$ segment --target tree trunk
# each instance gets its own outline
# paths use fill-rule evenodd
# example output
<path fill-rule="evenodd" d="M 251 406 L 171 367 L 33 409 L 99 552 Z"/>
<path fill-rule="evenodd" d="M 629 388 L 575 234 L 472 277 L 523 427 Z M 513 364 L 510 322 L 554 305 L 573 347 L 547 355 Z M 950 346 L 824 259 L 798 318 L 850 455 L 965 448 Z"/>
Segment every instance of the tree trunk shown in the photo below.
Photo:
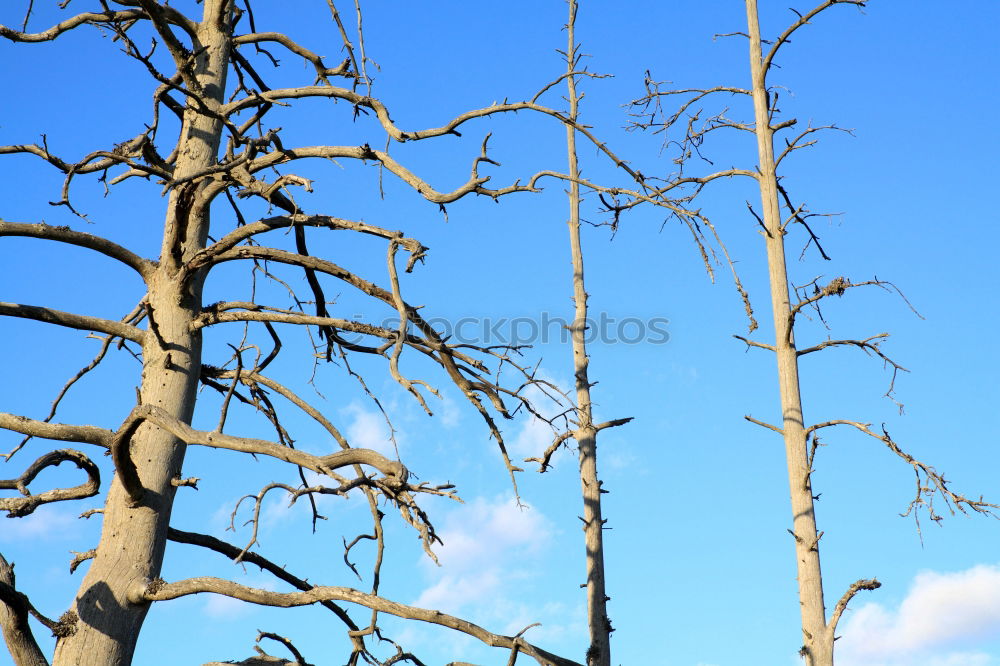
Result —
<path fill-rule="evenodd" d="M 746 0 L 755 124 L 759 157 L 759 180 L 766 234 L 766 245 L 775 333 L 775 343 L 782 415 L 782 427 L 785 446 L 792 510 L 802 628 L 804 640 L 802 652 L 809 666 L 832 666 L 832 645 L 827 645 L 825 612 L 817 532 L 799 385 L 797 354 L 792 327 L 791 307 L 785 259 L 784 234 L 779 205 L 768 92 L 763 62 L 756 0 Z"/>
<path fill-rule="evenodd" d="M 154 425 L 142 424 L 133 437 L 129 448 L 145 493 L 138 505 L 133 507 L 117 476 L 111 485 L 104 511 L 100 545 L 79 590 L 73 609 L 78 617 L 74 633 L 58 641 L 53 666 L 92 664 L 123 666 L 130 664 L 148 604 L 135 602 L 142 590 L 160 575 L 175 488 L 170 481 L 180 476 L 186 445 Z M 142 403 L 157 406 L 185 423 L 191 422 L 201 364 L 201 336 L 189 326 L 200 310 L 202 281 L 196 276 L 185 283 L 180 266 L 206 245 L 209 223 L 209 202 L 201 197 L 195 181 L 174 187 L 169 197 L 160 263 L 148 286 L 147 319 L 149 334 L 143 348 Z M 222 103 L 229 63 L 231 0 L 206 0 L 195 49 L 205 48 L 196 60 L 195 74 L 208 104 Z M 215 163 L 223 124 L 189 102 L 180 136 L 174 178 L 178 181 Z"/>
<path fill-rule="evenodd" d="M 0 554 L 0 605 L 0 628 L 15 666 L 48 666 L 48 662 L 34 638 L 29 623 L 29 612 L 27 600 L 16 592 L 14 567 Z"/>
<path fill-rule="evenodd" d="M 580 200 L 579 171 L 575 139 L 576 128 L 566 125 L 569 174 L 572 178 L 569 191 L 570 217 L 568 221 L 573 275 L 574 320 L 571 329 L 576 397 L 576 411 L 577 425 L 574 437 L 578 444 L 579 466 L 583 500 L 583 517 L 585 537 L 588 622 L 591 642 L 586 655 L 587 666 L 610 666 L 610 637 L 611 627 L 607 612 L 603 541 L 603 521 L 601 507 L 601 490 L 597 467 L 597 430 L 593 423 L 586 341 L 588 298 L 585 287 L 583 256 L 580 231 Z M 577 64 L 577 46 L 575 42 L 575 22 L 577 7 L 575 0 L 569 0 L 568 45 L 566 53 L 569 118 L 575 124 L 577 120 L 579 99 L 574 72 Z"/>

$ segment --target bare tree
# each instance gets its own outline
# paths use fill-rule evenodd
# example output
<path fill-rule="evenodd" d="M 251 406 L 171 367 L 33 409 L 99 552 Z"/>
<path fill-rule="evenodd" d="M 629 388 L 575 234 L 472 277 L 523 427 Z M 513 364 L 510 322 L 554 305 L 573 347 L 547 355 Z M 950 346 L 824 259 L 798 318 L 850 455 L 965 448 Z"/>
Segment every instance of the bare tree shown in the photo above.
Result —
<path fill-rule="evenodd" d="M 422 495 L 457 498 L 451 484 L 419 482 L 401 461 L 352 444 L 320 409 L 274 377 L 287 326 L 308 330 L 318 360 L 339 363 L 371 394 L 351 359 L 367 357 L 385 362 L 389 374 L 428 412 L 435 387 L 403 366 L 415 356 L 437 367 L 478 413 L 498 445 L 512 480 L 519 469 L 509 458 L 497 419 L 509 417 L 516 406 L 531 410 L 521 391 L 539 381 L 517 361 L 515 350 L 450 343 L 404 297 L 400 278 L 424 259 L 428 248 L 402 232 L 305 210 L 292 190 L 312 191 L 311 179 L 278 168 L 312 159 L 372 162 L 441 208 L 471 194 L 495 199 L 513 192 L 535 191 L 540 172 L 526 183 L 492 187 L 480 168 L 493 163 L 484 140 L 465 183 L 450 192 L 440 191 L 384 151 L 365 144 L 288 146 L 279 129 L 266 129 L 268 114 L 308 98 L 333 100 L 355 117 L 370 116 L 387 140 L 409 142 L 456 134 L 470 120 L 530 108 L 575 126 L 576 96 L 569 116 L 530 102 L 500 103 L 461 114 L 439 127 L 408 131 L 394 124 L 388 108 L 372 95 L 358 8 L 358 30 L 353 41 L 333 2 L 327 2 L 347 57 L 335 66 L 284 33 L 258 30 L 249 3 L 240 8 L 233 0 L 203 0 L 200 17 L 158 0 L 119 0 L 70 17 L 37 34 L 0 25 L 0 36 L 21 43 L 47 42 L 92 27 L 144 68 L 152 79 L 152 117 L 141 132 L 114 145 L 97 148 L 75 162 L 52 153 L 46 143 L 0 146 L 0 154 L 33 154 L 66 175 L 58 204 L 82 216 L 73 202 L 71 186 L 78 175 L 97 174 L 109 185 L 135 180 L 154 181 L 167 196 L 160 254 L 153 260 L 99 235 L 43 223 L 0 222 L 0 235 L 26 237 L 85 248 L 127 267 L 143 285 L 144 295 L 132 310 L 118 320 L 21 303 L 0 303 L 0 314 L 93 333 L 103 340 L 96 358 L 68 381 L 45 419 L 0 412 L 0 427 L 26 437 L 6 458 L 10 460 L 31 438 L 90 445 L 110 455 L 114 475 L 101 510 L 102 534 L 97 547 L 74 558 L 72 568 L 89 563 L 74 603 L 57 621 L 38 612 L 15 582 L 12 567 L 0 559 L 0 625 L 17 666 L 48 664 L 27 623 L 31 614 L 58 637 L 51 664 L 129 664 L 150 604 L 206 592 L 276 608 L 320 604 L 343 623 L 351 664 L 423 663 L 383 633 L 378 620 L 382 613 L 447 627 L 510 652 L 510 664 L 522 653 L 542 664 L 574 664 L 515 636 L 498 635 L 458 617 L 398 603 L 381 595 L 379 584 L 384 547 L 382 506 L 391 505 L 417 534 L 429 556 L 439 537 L 417 498 Z M 314 521 L 320 518 L 318 496 L 362 493 L 370 508 L 371 528 L 344 546 L 345 563 L 359 541 L 376 542 L 368 590 L 313 584 L 259 553 L 255 547 L 262 503 L 272 493 L 310 502 Z M 198 479 L 183 476 L 184 453 L 193 446 L 268 459 L 298 479 L 271 482 L 243 497 L 252 509 L 249 540 L 241 546 L 174 527 L 170 516 L 178 489 L 197 487 Z M 57 422 L 55 413 L 68 390 L 116 349 L 139 358 L 143 372 L 134 407 L 118 428 Z M 0 499 L 0 507 L 13 517 L 28 515 L 42 504 L 91 497 L 101 492 L 101 467 L 84 452 L 63 448 L 43 454 L 0 487 L 22 496 Z M 206 575 L 168 582 L 160 577 L 168 541 L 193 546 L 260 569 L 298 591 L 276 592 Z M 317 231 L 375 238 L 385 244 L 385 285 L 310 252 Z M 205 303 L 206 280 L 223 265 L 246 266 L 256 297 Z M 338 452 L 318 456 L 296 448 L 284 409 L 297 408 L 341 446 Z M 339 285 L 395 317 L 395 325 L 333 316 L 330 285 Z M 28 489 L 39 472 L 66 461 L 78 467 L 85 479 L 78 486 L 33 493 Z M 314 81 L 277 87 L 263 68 L 276 63 L 279 49 L 304 62 Z M 233 406 L 255 409 L 272 425 L 273 440 L 228 433 Z M 210 431 L 192 427 L 200 386 L 219 395 L 217 426 Z M 581 456 L 594 460 L 585 363 L 579 375 Z M 229 326 L 242 331 L 227 343 L 229 357 L 216 360 L 205 334 Z M 258 637 L 284 644 L 297 664 L 306 662 L 287 638 L 264 632 Z M 290 305 L 268 301 L 266 287 L 287 288 Z M 575 50 L 571 31 L 567 79 L 573 91 Z M 600 538 L 600 506 L 587 500 L 596 534 Z M 244 663 L 293 663 L 261 653 Z M 289 276 L 304 277 L 309 293 L 296 294 Z M 226 228 L 218 211 L 228 206 L 237 225 Z M 500 367 L 516 374 L 509 384 L 499 378 Z M 597 491 L 595 469 L 583 482 Z M 605 594 L 596 577 L 589 596 Z M 387 656 L 377 648 L 386 640 L 395 652 Z M 253 221 L 253 202 L 267 214 Z M 176 127 L 175 144 L 160 138 Z M 356 620 L 359 606 L 368 619 Z"/>
<path fill-rule="evenodd" d="M 573 428 L 557 436 L 541 457 L 527 460 L 539 463 L 541 473 L 547 470 L 554 452 L 569 439 L 576 440 L 579 457 L 579 469 L 583 502 L 583 524 L 586 565 L 587 614 L 590 643 L 586 656 L 587 666 L 611 666 L 610 638 L 613 628 L 608 616 L 603 534 L 606 521 L 603 517 L 601 495 L 605 493 L 598 475 L 597 454 L 597 435 L 603 429 L 627 424 L 632 418 L 621 418 L 601 423 L 594 422 L 586 334 L 589 320 L 581 231 L 581 179 L 576 140 L 579 129 L 579 104 L 582 96 L 578 91 L 578 78 L 590 74 L 579 67 L 582 57 L 575 33 L 578 5 L 575 0 L 568 0 L 569 16 L 566 26 L 567 46 L 565 51 L 568 110 L 566 128 L 568 163 L 567 171 L 569 208 L 568 228 L 572 273 L 574 316 L 570 331 L 574 376 L 575 402 Z"/>
<path fill-rule="evenodd" d="M 847 588 L 828 616 L 824 598 L 824 583 L 820 563 L 820 541 L 824 533 L 817 528 L 812 475 L 820 442 L 819 431 L 843 424 L 877 440 L 911 467 L 916 476 L 916 494 L 903 515 L 914 515 L 920 530 L 919 513 L 924 509 L 933 522 L 943 519 L 934 506 L 935 496 L 945 503 L 948 511 L 995 516 L 998 506 L 953 492 L 943 474 L 907 453 L 891 438 L 884 425 L 878 433 L 867 423 L 842 418 L 806 425 L 799 382 L 799 358 L 815 352 L 854 347 L 883 362 L 893 375 L 886 396 L 892 400 L 897 373 L 907 371 L 880 348 L 889 334 L 881 333 L 862 339 L 827 339 L 802 349 L 796 344 L 795 325 L 810 311 L 825 325 L 821 305 L 828 299 L 859 287 L 877 287 L 906 299 L 892 283 L 877 278 L 855 281 L 839 275 L 823 285 L 818 277 L 797 288 L 789 281 L 785 238 L 793 226 L 806 234 L 805 250 L 814 249 L 824 261 L 830 261 L 809 221 L 819 215 L 796 201 L 783 184 L 778 169 L 792 153 L 815 144 L 817 132 L 841 129 L 834 125 L 801 127 L 795 118 L 779 120 L 778 91 L 767 80 L 780 50 L 791 42 L 791 36 L 834 5 L 865 6 L 863 0 L 825 0 L 807 12 L 792 11 L 797 18 L 772 41 L 761 37 L 756 0 L 746 0 L 747 30 L 716 36 L 743 38 L 749 42 L 750 87 L 723 85 L 700 89 L 668 90 L 647 76 L 647 94 L 632 103 L 637 110 L 633 127 L 669 135 L 663 144 L 678 147 L 678 172 L 665 179 L 666 187 L 693 186 L 697 195 L 708 182 L 733 176 L 753 178 L 759 189 L 763 213 L 758 214 L 748 201 L 747 206 L 764 236 L 775 339 L 773 345 L 735 335 L 749 347 L 768 350 L 776 355 L 781 415 L 780 425 L 773 425 L 747 415 L 746 419 L 780 434 L 784 440 L 792 511 L 792 528 L 788 530 L 794 540 L 803 642 L 800 654 L 810 666 L 833 665 L 837 625 L 852 598 L 861 590 L 875 590 L 881 585 L 876 578 L 859 579 Z M 758 161 L 755 169 L 730 168 L 699 179 L 688 174 L 703 156 L 704 143 L 710 135 L 731 130 L 755 135 Z M 705 115 L 702 106 L 707 97 L 735 97 L 752 103 L 753 121 L 741 121 L 721 112 Z M 758 326 L 747 294 L 733 269 L 734 283 L 744 302 L 751 334 Z M 664 99 L 684 99 L 674 113 L 664 111 Z M 780 152 L 774 151 L 775 137 L 782 132 L 791 133 Z M 724 245 L 720 245 L 726 264 L 735 267 Z M 707 219 L 701 220 L 714 231 Z"/>

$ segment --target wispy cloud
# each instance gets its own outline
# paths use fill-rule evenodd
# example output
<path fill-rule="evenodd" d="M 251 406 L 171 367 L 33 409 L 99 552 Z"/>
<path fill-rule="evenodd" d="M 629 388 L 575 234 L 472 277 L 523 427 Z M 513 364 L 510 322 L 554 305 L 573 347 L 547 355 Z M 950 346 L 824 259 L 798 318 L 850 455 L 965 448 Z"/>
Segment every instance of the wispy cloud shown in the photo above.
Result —
<path fill-rule="evenodd" d="M 447 516 L 440 531 L 444 545 L 437 549 L 441 567 L 423 562 L 427 586 L 413 603 L 419 606 L 465 617 L 501 633 L 516 634 L 532 623 L 541 622 L 543 626 L 531 629 L 528 638 L 533 641 L 557 641 L 582 626 L 582 609 L 574 609 L 558 603 L 542 605 L 524 602 L 532 595 L 517 591 L 537 589 L 540 563 L 553 538 L 553 526 L 547 518 L 533 507 L 520 508 L 513 499 L 498 497 L 493 499 L 479 498 L 454 510 Z M 448 647 L 463 650 L 469 647 L 467 641 L 459 641 Z"/>
<path fill-rule="evenodd" d="M 498 497 L 493 499 L 479 497 L 463 506 L 458 506 L 448 513 L 439 532 L 444 545 L 436 549 L 441 568 L 422 562 L 429 574 L 463 575 L 474 574 L 479 578 L 483 572 L 504 569 L 513 561 L 529 559 L 548 544 L 552 533 L 551 523 L 537 510 L 528 505 L 518 506 L 513 498 Z"/>
<path fill-rule="evenodd" d="M 3 527 L 0 531 L 0 543 L 22 543 L 27 541 L 75 539 L 81 534 L 85 526 L 82 519 L 77 518 L 84 508 L 53 505 L 43 505 L 27 516 L 19 518 L 0 518 L 3 522 Z"/>
<path fill-rule="evenodd" d="M 838 643 L 838 664 L 845 666 L 902 666 L 919 663 L 929 666 L 990 666 L 1000 662 L 989 654 L 987 644 L 994 641 L 1000 630 L 1000 566 L 979 565 L 964 571 L 945 573 L 926 571 L 916 576 L 905 598 L 896 608 L 889 608 L 878 603 L 868 603 L 849 614 L 840 632 L 844 636 Z"/>
<path fill-rule="evenodd" d="M 344 430 L 344 434 L 352 447 L 371 449 L 391 458 L 395 458 L 397 454 L 396 447 L 393 443 L 390 430 L 384 416 L 380 412 L 363 407 L 360 403 L 355 402 L 350 404 L 342 410 L 351 420 Z M 396 443 L 402 447 L 402 438 L 398 430 L 395 434 Z"/>

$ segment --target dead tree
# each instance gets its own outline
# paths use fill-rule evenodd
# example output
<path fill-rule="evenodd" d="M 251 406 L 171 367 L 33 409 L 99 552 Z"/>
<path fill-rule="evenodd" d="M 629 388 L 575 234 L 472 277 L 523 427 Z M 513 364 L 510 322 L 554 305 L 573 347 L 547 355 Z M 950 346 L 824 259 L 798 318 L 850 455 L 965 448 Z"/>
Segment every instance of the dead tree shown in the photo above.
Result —
<path fill-rule="evenodd" d="M 594 422 L 587 344 L 588 306 L 581 235 L 581 181 L 576 142 L 579 125 L 579 103 L 582 96 L 578 91 L 578 78 L 591 73 L 580 69 L 581 54 L 574 33 L 579 4 L 574 0 L 568 0 L 567 45 L 565 53 L 568 109 L 566 126 L 568 165 L 567 171 L 569 208 L 568 226 L 572 276 L 574 318 L 569 328 L 573 362 L 575 398 L 573 427 L 557 436 L 541 457 L 525 460 L 539 463 L 539 472 L 546 471 L 555 452 L 570 439 L 577 442 L 583 509 L 582 516 L 586 565 L 587 614 L 590 643 L 586 656 L 587 666 L 611 666 L 610 636 L 614 629 L 608 616 L 603 535 L 606 521 L 603 517 L 601 495 L 605 493 L 598 475 L 598 433 L 603 429 L 627 424 L 632 418 L 622 418 L 600 423 Z"/>
<path fill-rule="evenodd" d="M 794 325 L 811 309 L 824 323 L 820 307 L 830 298 L 856 288 L 877 287 L 904 297 L 892 283 L 875 278 L 855 281 L 841 275 L 824 284 L 817 278 L 797 288 L 790 282 L 786 260 L 786 237 L 792 228 L 804 231 L 806 249 L 814 249 L 824 261 L 830 261 L 809 221 L 818 215 L 794 198 L 782 184 L 778 169 L 792 153 L 815 144 L 817 132 L 840 129 L 833 125 L 800 127 L 796 118 L 779 119 L 778 91 L 767 82 L 781 48 L 791 43 L 791 36 L 834 5 L 865 6 L 862 0 L 826 0 L 804 14 L 792 9 L 797 19 L 771 41 L 761 37 L 756 0 L 745 0 L 748 29 L 719 36 L 743 38 L 749 42 L 750 87 L 718 86 L 701 89 L 667 90 L 647 77 L 647 94 L 633 102 L 636 112 L 635 128 L 671 135 L 663 142 L 680 148 L 679 171 L 666 180 L 682 184 L 695 182 L 698 189 L 707 184 L 689 175 L 710 134 L 731 130 L 755 135 L 758 163 L 755 169 L 724 169 L 722 175 L 752 178 L 759 187 L 762 209 L 759 215 L 748 201 L 747 205 L 764 239 L 775 337 L 772 345 L 736 335 L 747 346 L 775 353 L 781 415 L 778 425 L 747 416 L 747 420 L 780 434 L 784 440 L 792 511 L 792 535 L 795 550 L 803 642 L 799 652 L 809 666 L 833 666 L 837 624 L 853 597 L 861 590 L 874 590 L 881 586 L 876 578 L 857 580 L 841 595 L 829 616 L 824 601 L 824 586 L 820 563 L 820 541 L 824 533 L 817 528 L 814 505 L 817 499 L 812 482 L 820 430 L 843 424 L 875 439 L 910 466 L 916 477 L 916 492 L 904 515 L 918 516 L 923 509 L 934 522 L 943 519 L 934 506 L 935 497 L 943 501 L 949 511 L 996 516 L 997 505 L 967 497 L 952 490 L 942 474 L 904 451 L 890 436 L 884 425 L 879 433 L 861 421 L 837 419 L 807 426 L 799 384 L 799 358 L 821 351 L 854 347 L 883 362 L 893 375 L 887 396 L 892 398 L 895 378 L 904 368 L 889 357 L 880 346 L 889 335 L 885 332 L 862 339 L 827 339 L 801 349 L 797 344 Z M 721 96 L 743 99 L 753 111 L 753 120 L 742 121 L 728 116 L 726 111 L 703 116 L 704 100 Z M 735 284 L 744 300 L 751 334 L 757 327 L 747 294 L 734 271 Z M 665 112 L 665 99 L 683 99 L 676 112 Z M 775 151 L 775 136 L 786 133 L 780 153 Z"/>
<path fill-rule="evenodd" d="M 491 163 L 485 139 L 466 182 L 450 192 L 439 191 L 388 153 L 368 145 L 290 145 L 264 123 L 270 112 L 308 98 L 336 100 L 346 116 L 366 116 L 392 142 L 414 142 L 455 134 L 470 120 L 529 108 L 572 124 L 567 116 L 532 101 L 496 104 L 459 115 L 437 128 L 410 130 L 396 126 L 387 107 L 370 93 L 363 43 L 353 44 L 333 3 L 327 3 L 348 57 L 334 65 L 285 34 L 257 29 L 250 6 L 229 0 L 203 0 L 200 17 L 158 0 L 117 0 L 74 15 L 37 34 L 0 25 L 0 36 L 21 43 L 48 42 L 79 30 L 96 29 L 148 72 L 152 85 L 153 116 L 139 133 L 112 146 L 100 146 L 76 162 L 51 152 L 46 142 L 1 146 L 0 154 L 33 154 L 66 175 L 58 204 L 75 211 L 71 186 L 78 176 L 97 173 L 109 185 L 143 179 L 166 196 L 160 255 L 150 259 L 96 234 L 42 223 L 0 221 L 0 236 L 20 236 L 81 247 L 128 267 L 145 290 L 135 308 L 117 320 L 24 303 L 0 303 L 0 314 L 93 333 L 103 340 L 99 355 L 67 383 L 46 419 L 0 412 L 0 428 L 26 436 L 7 461 L 31 438 L 91 446 L 110 455 L 114 473 L 99 517 L 103 521 L 101 541 L 72 564 L 89 563 L 74 604 L 56 621 L 37 612 L 5 561 L 0 560 L 0 624 L 17 666 L 48 664 L 26 622 L 32 614 L 58 637 L 51 664 L 129 664 L 150 604 L 207 592 L 276 608 L 320 604 L 342 623 L 349 646 L 348 664 L 422 663 L 399 645 L 389 658 L 379 652 L 381 613 L 445 626 L 509 652 L 511 664 L 520 653 L 542 664 L 573 665 L 517 636 L 498 635 L 460 618 L 402 604 L 382 596 L 378 583 L 383 551 L 382 507 L 389 505 L 415 530 L 428 553 L 438 539 L 431 520 L 418 503 L 419 495 L 456 496 L 451 484 L 418 483 L 402 462 L 352 444 L 318 408 L 272 376 L 287 327 L 310 331 L 318 359 L 340 363 L 366 387 L 349 363 L 360 356 L 383 360 L 389 374 L 427 410 L 433 386 L 404 368 L 407 358 L 424 358 L 462 393 L 497 443 L 512 479 L 519 469 L 509 460 L 497 422 L 525 403 L 520 390 L 536 381 L 530 371 L 519 366 L 512 350 L 454 344 L 443 338 L 404 296 L 400 277 L 424 259 L 428 248 L 399 231 L 305 210 L 292 191 L 311 191 L 311 180 L 286 170 L 310 158 L 374 164 L 440 207 L 472 194 L 490 198 L 537 189 L 536 180 L 554 172 L 539 172 L 527 181 L 493 188 L 480 170 Z M 261 505 L 270 492 L 310 502 L 318 495 L 363 493 L 371 512 L 371 534 L 358 537 L 377 542 L 370 589 L 316 585 L 278 565 L 254 549 Z M 246 496 L 254 510 L 249 543 L 239 545 L 180 529 L 170 522 L 176 492 L 197 485 L 183 470 L 186 450 L 193 445 L 272 461 L 295 479 L 272 482 Z M 116 349 L 141 360 L 142 375 L 134 407 L 118 427 L 57 422 L 56 411 L 67 389 Z M 45 452 L 0 488 L 21 493 L 0 501 L 10 516 L 28 515 L 42 504 L 90 497 L 102 491 L 101 465 L 74 448 Z M 276 592 L 204 575 L 169 582 L 160 578 L 167 541 L 193 546 L 259 568 L 298 591 Z M 281 275 L 304 277 L 308 294 L 290 293 L 291 305 L 243 298 L 205 303 L 205 280 L 222 265 L 246 266 L 251 280 L 287 286 Z M 385 279 L 367 278 L 309 250 L 315 232 L 362 235 L 385 243 Z M 340 445 L 339 452 L 317 456 L 294 447 L 281 404 L 300 410 Z M 395 314 L 395 326 L 337 316 L 330 304 L 331 285 L 338 285 Z M 228 433 L 229 413 L 240 404 L 257 411 L 273 425 L 273 440 Z M 78 467 L 85 479 L 78 486 L 33 492 L 28 488 L 40 471 L 66 461 Z M 304 63 L 313 80 L 278 88 L 267 71 L 279 50 Z M 192 428 L 200 387 L 219 393 L 221 404 L 215 430 Z M 205 333 L 226 326 L 242 329 L 226 358 L 210 358 Z M 497 379 L 495 364 L 522 374 L 511 388 Z M 271 212 L 258 220 L 243 212 L 255 201 Z M 217 211 L 228 204 L 237 223 L 227 228 Z M 261 634 L 288 646 L 297 664 L 306 662 L 286 638 Z M 246 663 L 292 663 L 262 653 Z M 174 126 L 179 130 L 176 144 L 161 138 Z"/>

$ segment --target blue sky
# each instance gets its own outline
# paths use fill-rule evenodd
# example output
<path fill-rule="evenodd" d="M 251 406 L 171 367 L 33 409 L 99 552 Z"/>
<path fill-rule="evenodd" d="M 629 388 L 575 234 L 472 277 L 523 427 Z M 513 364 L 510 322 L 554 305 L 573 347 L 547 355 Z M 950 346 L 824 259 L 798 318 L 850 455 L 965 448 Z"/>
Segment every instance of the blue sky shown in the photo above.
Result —
<path fill-rule="evenodd" d="M 944 471 L 956 490 L 998 501 L 995 415 L 998 371 L 995 248 L 999 240 L 993 171 L 1000 134 L 996 124 L 999 5 L 984 0 L 947 4 L 874 0 L 864 12 L 837 7 L 799 35 L 779 59 L 784 117 L 851 128 L 788 161 L 785 183 L 813 210 L 844 213 L 815 225 L 832 262 L 791 257 L 792 281 L 884 278 L 900 287 L 923 318 L 889 293 L 857 291 L 823 310 L 831 330 L 814 321 L 799 329 L 799 341 L 892 334 L 884 349 L 908 370 L 895 384 L 905 415 L 883 396 L 890 378 L 878 361 L 846 349 L 803 359 L 803 391 L 807 421 L 843 418 L 885 425 L 905 450 Z M 606 226 L 585 228 L 588 288 L 595 316 L 669 320 L 667 344 L 595 343 L 591 349 L 597 420 L 633 415 L 634 423 L 602 434 L 600 456 L 606 494 L 608 580 L 615 663 L 679 666 L 748 666 L 798 663 L 799 629 L 782 444 L 778 436 L 745 422 L 744 414 L 775 421 L 777 394 L 772 358 L 731 338 L 746 333 L 746 318 L 723 265 L 711 283 L 686 230 L 653 209 L 627 215 L 613 238 Z M 548 649 L 581 659 L 585 646 L 578 484 L 573 452 L 562 452 L 552 472 L 518 477 L 526 511 L 515 508 L 506 472 L 476 415 L 448 390 L 429 419 L 375 362 L 357 363 L 393 415 L 400 456 L 423 481 L 453 481 L 466 504 L 426 501 L 444 540 L 438 568 L 423 556 L 411 530 L 393 522 L 382 592 L 390 598 L 464 615 L 494 631 L 514 633 L 539 620 L 526 636 Z M 856 599 L 841 625 L 840 664 L 847 666 L 1000 665 L 1000 525 L 990 519 L 947 515 L 941 526 L 899 517 L 914 494 L 912 471 L 877 443 L 845 431 L 827 434 L 815 477 L 829 607 L 855 579 L 877 576 L 884 587 Z M 462 201 L 448 207 L 448 218 L 389 175 L 380 200 L 376 169 L 346 162 L 303 166 L 317 190 L 301 199 L 305 209 L 403 230 L 432 249 L 403 287 L 430 317 L 531 320 L 572 315 L 564 188 L 550 179 L 540 195 Z M 523 100 L 562 72 L 564 2 L 519 0 L 505 3 L 370 3 L 365 15 L 367 53 L 380 65 L 373 88 L 403 128 L 436 127 L 462 111 L 503 99 Z M 742 2 L 583 3 L 577 29 L 590 70 L 615 77 L 584 83 L 583 120 L 647 175 L 671 170 L 659 136 L 624 132 L 628 101 L 641 95 L 644 70 L 681 87 L 746 84 L 745 43 L 712 35 L 744 29 Z M 150 109 L 144 72 L 92 29 L 45 45 L 0 45 L 0 144 L 31 143 L 44 133 L 53 152 L 72 159 L 137 134 Z M 247 657 L 258 628 L 290 636 L 313 664 L 342 663 L 327 641 L 339 632 L 319 610 L 270 611 L 204 595 L 157 605 L 146 622 L 136 664 L 194 663 Z M 21 222 L 44 221 L 104 235 L 154 257 L 165 202 L 155 185 L 127 182 L 105 197 L 102 184 L 81 176 L 73 197 L 90 224 L 46 203 L 59 197 L 60 176 L 36 158 L 6 155 L 0 162 L 0 218 Z M 130 309 L 141 293 L 132 276 L 79 250 L 6 237 L 0 243 L 0 299 L 117 318 Z M 392 155 L 444 191 L 462 183 L 485 135 L 491 131 L 492 183 L 507 183 L 543 169 L 565 169 L 562 127 L 524 113 L 468 125 L 462 136 L 392 147 Z M 0 552 L 17 564 L 19 586 L 50 616 L 66 609 L 80 580 L 66 571 L 70 553 L 94 547 L 100 525 L 75 518 L 96 499 L 75 506 L 53 505 L 0 527 Z M 0 410 L 42 418 L 62 383 L 95 354 L 98 344 L 82 333 L 14 320 L 2 322 Z M 364 503 L 340 498 L 324 505 L 329 519 L 311 536 L 305 506 L 267 505 L 262 550 L 315 583 L 363 586 L 341 562 L 341 540 L 364 528 Z M 191 451 L 184 472 L 204 478 L 197 492 L 181 489 L 173 525 L 241 542 L 247 533 L 225 531 L 235 500 L 277 477 L 266 463 L 233 467 L 221 452 Z M 770 317 L 762 243 L 743 202 L 757 196 L 749 183 L 726 182 L 707 192 L 701 206 L 722 234 L 754 303 L 765 341 Z M 115 428 L 132 407 L 138 364 L 119 354 L 74 389 L 58 419 Z M 338 366 L 319 369 L 317 404 L 359 445 L 391 452 L 381 416 Z M 373 122 L 351 123 L 349 108 L 312 103 L 276 116 L 290 144 L 384 142 Z M 335 62 L 340 47 L 323 3 L 296 1 L 293 11 L 256 6 L 258 28 L 285 30 Z M 435 629 L 385 623 L 427 662 L 505 663 L 506 657 Z M 263 574 L 172 544 L 164 578 L 225 574 L 248 584 L 282 590 Z M 385 282 L 384 245 L 337 236 L 324 245 L 317 236 L 315 252 Z M 568 386 L 570 350 L 554 336 L 526 353 L 554 381 Z M 534 456 L 551 441 L 547 429 L 521 416 L 504 429 L 517 457 Z M 755 165 L 755 146 L 750 136 L 727 137 L 703 150 L 719 167 Z M 291 333 L 280 371 L 304 394 L 313 367 L 301 335 Z M 228 270 L 208 283 L 208 301 L 249 294 L 245 274 Z M 627 184 L 595 150 L 581 147 L 584 174 L 598 182 Z M 301 447 L 319 454 L 333 445 L 309 424 L 289 417 Z M 0 470 L 9 479 L 47 448 L 34 441 Z M 793 16 L 782 5 L 763 9 L 763 31 L 775 35 Z M 232 433 L 266 437 L 266 422 L 247 413 L 232 422 Z M 45 28 L 59 15 L 52 2 L 36 2 L 33 29 Z M 288 56 L 277 76 L 309 84 L 310 75 Z M 195 425 L 212 429 L 218 402 L 207 393 Z M 336 306 L 344 316 L 376 316 L 344 293 Z M 739 99 L 719 99 L 733 118 L 750 116 Z M 207 348 L 222 361 L 223 335 L 214 333 Z M 20 23 L 20 5 L 0 13 L 5 25 Z M 61 470 L 40 476 L 38 484 L 76 478 Z M 596 198 L 590 197 L 583 216 L 600 223 Z M 562 107 L 562 89 L 550 92 L 547 104 Z M 11 449 L 19 438 L 2 435 L 0 449 Z M 220 208 L 219 229 L 233 222 Z"/>

